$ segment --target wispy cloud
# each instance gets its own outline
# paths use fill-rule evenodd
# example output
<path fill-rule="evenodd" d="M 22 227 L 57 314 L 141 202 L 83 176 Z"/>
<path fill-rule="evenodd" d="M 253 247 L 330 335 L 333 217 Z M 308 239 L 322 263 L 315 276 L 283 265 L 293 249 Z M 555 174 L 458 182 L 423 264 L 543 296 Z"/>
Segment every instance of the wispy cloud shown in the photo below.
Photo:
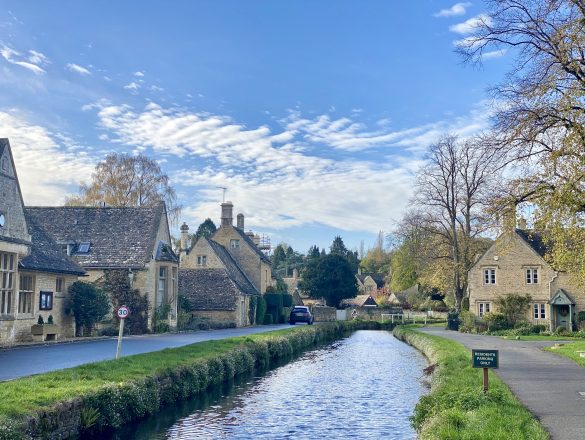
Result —
<path fill-rule="evenodd" d="M 128 84 L 124 86 L 124 89 L 129 90 L 133 93 L 136 93 L 141 86 L 138 82 L 133 81 Z"/>
<path fill-rule="evenodd" d="M 83 76 L 91 75 L 91 72 L 86 68 L 77 64 L 71 63 L 70 63 L 66 65 L 66 68 L 72 72 L 77 73 Z"/>
<path fill-rule="evenodd" d="M 467 20 L 464 22 L 453 25 L 448 28 L 452 32 L 465 35 L 474 32 L 480 25 L 484 24 L 489 26 L 492 24 L 492 20 L 490 16 L 486 14 L 481 14 Z"/>
<path fill-rule="evenodd" d="M 34 204 L 53 205 L 63 203 L 65 196 L 75 192 L 80 182 L 86 180 L 91 174 L 93 170 L 93 161 L 84 150 L 77 148 L 74 142 L 66 136 L 52 132 L 44 127 L 30 122 L 24 117 L 14 112 L 0 112 L 0 132 L 2 136 L 9 138 L 13 152 L 25 203 L 30 205 Z"/>
<path fill-rule="evenodd" d="M 467 9 L 472 4 L 469 2 L 463 2 L 455 4 L 449 8 L 441 10 L 433 15 L 436 17 L 448 17 L 464 15 Z"/>
<path fill-rule="evenodd" d="M 133 75 L 140 78 L 145 76 L 145 74 L 144 73 L 140 71 L 137 71 L 133 73 Z"/>
<path fill-rule="evenodd" d="M 27 69 L 38 75 L 46 73 L 44 69 L 39 66 L 48 62 L 47 58 L 42 53 L 32 50 L 29 51 L 29 57 L 24 57 L 17 51 L 5 45 L 0 50 L 0 54 L 8 63 L 22 67 Z"/>
<path fill-rule="evenodd" d="M 503 56 L 507 53 L 506 49 L 499 49 L 501 50 L 496 50 L 483 53 L 482 55 L 482 59 L 489 59 L 498 58 Z"/>

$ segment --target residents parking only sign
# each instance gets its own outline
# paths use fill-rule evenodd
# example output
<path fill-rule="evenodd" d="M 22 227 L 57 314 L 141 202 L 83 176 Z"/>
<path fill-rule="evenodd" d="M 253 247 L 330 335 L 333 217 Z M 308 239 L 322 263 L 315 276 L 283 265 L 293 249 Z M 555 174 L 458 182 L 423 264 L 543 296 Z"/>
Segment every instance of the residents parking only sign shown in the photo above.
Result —
<path fill-rule="evenodd" d="M 472 352 L 473 368 L 490 368 L 497 369 L 499 365 L 498 364 L 498 350 L 489 350 L 473 349 Z"/>

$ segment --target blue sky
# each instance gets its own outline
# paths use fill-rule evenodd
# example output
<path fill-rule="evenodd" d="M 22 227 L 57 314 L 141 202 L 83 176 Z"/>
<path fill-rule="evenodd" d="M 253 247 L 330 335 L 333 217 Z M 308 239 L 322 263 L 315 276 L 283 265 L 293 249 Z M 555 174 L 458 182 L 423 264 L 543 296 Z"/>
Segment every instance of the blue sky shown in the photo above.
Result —
<path fill-rule="evenodd" d="M 0 137 L 10 138 L 25 199 L 27 205 L 58 205 L 92 175 L 93 166 L 109 152 L 141 152 L 156 159 L 170 177 L 184 207 L 181 219 L 194 228 L 208 216 L 218 223 L 221 186 L 228 187 L 227 197 L 246 218 L 246 228 L 269 235 L 274 243 L 285 241 L 304 253 L 312 243 L 327 248 L 335 235 L 341 235 L 349 247 L 373 246 L 378 230 L 390 231 L 405 210 L 412 191 L 414 174 L 424 161 L 424 150 L 443 133 L 469 136 L 489 126 L 490 103 L 487 87 L 500 81 L 509 67 L 509 53 L 488 53 L 481 68 L 464 67 L 454 51 L 456 42 L 468 35 L 476 17 L 485 12 L 481 2 L 417 1 L 254 1 L 90 1 L 29 2 L 0 0 Z"/>

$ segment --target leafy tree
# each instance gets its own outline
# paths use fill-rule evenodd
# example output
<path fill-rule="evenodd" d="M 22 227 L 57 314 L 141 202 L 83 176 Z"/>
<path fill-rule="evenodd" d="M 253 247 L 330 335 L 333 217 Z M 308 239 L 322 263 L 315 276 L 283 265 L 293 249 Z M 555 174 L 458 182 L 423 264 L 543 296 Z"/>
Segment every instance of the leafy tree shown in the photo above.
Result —
<path fill-rule="evenodd" d="M 278 244 L 276 247 L 272 256 L 272 263 L 274 267 L 277 267 L 281 265 L 286 259 L 286 254 L 284 248 L 282 244 Z"/>
<path fill-rule="evenodd" d="M 193 238 L 196 240 L 200 237 L 211 237 L 217 230 L 217 228 L 213 221 L 209 218 L 207 218 L 206 220 L 199 225 L 195 234 Z"/>
<path fill-rule="evenodd" d="M 129 307 L 130 313 L 126 319 L 125 326 L 125 330 L 130 334 L 142 334 L 147 332 L 147 324 L 148 302 L 147 298 L 142 295 L 138 289 L 132 288 L 127 270 L 106 270 L 103 278 L 100 283 L 103 290 L 109 294 L 114 308 L 124 305 Z"/>
<path fill-rule="evenodd" d="M 321 257 L 321 254 L 318 246 L 314 245 L 310 247 L 307 253 L 307 259 L 317 259 Z"/>
<path fill-rule="evenodd" d="M 352 268 L 347 259 L 340 255 L 334 254 L 330 254 L 318 260 L 314 259 L 309 262 L 303 272 L 299 288 L 313 298 L 325 298 L 327 305 L 331 306 L 338 307 L 343 299 L 355 297 L 357 294 L 357 282 Z"/>
<path fill-rule="evenodd" d="M 104 291 L 93 284 L 79 281 L 75 281 L 69 288 L 69 292 L 71 300 L 72 308 L 76 321 L 76 336 L 85 333 L 84 329 L 89 333 L 94 325 L 103 319 L 110 311 L 110 302 L 108 296 Z"/>
<path fill-rule="evenodd" d="M 364 257 L 360 262 L 360 266 L 364 272 L 369 273 L 384 274 L 389 272 L 391 261 L 391 254 L 380 247 L 376 246 L 375 248 L 368 250 Z"/>
<path fill-rule="evenodd" d="M 161 169 L 157 162 L 141 154 L 134 156 L 127 154 L 111 153 L 103 161 L 97 164 L 90 184 L 81 184 L 79 189 L 80 195 L 69 197 L 65 204 L 73 206 L 99 206 L 104 203 L 109 206 L 124 207 L 156 206 L 161 202 L 165 202 L 169 218 L 175 222 L 180 212 L 180 207 L 177 203 L 175 190 L 170 186 L 169 178 Z"/>
<path fill-rule="evenodd" d="M 523 296 L 516 294 L 509 295 L 498 297 L 495 301 L 499 314 L 500 313 L 504 315 L 509 327 L 512 327 L 519 322 L 523 321 L 526 317 L 526 313 L 529 309 L 532 298 L 528 295 Z"/>
<path fill-rule="evenodd" d="M 354 252 L 347 249 L 341 237 L 342 236 L 336 236 L 333 241 L 330 247 L 330 255 L 338 255 L 344 257 L 349 263 L 354 273 L 356 273 L 359 265 L 359 260 L 357 251 Z"/>
<path fill-rule="evenodd" d="M 397 292 L 405 290 L 417 283 L 418 276 L 416 270 L 416 265 L 414 259 L 408 254 L 408 250 L 406 246 L 399 248 L 393 256 L 391 265 L 392 273 L 390 287 L 392 291 Z"/>

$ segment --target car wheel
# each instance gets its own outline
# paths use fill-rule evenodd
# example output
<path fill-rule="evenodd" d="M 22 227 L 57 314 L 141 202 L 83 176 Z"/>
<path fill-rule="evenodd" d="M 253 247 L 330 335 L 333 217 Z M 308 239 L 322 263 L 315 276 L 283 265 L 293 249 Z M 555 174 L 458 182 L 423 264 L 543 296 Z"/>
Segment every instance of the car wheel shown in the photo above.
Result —
<path fill-rule="evenodd" d="M 307 323 L 310 325 L 314 324 L 313 323 L 313 321 L 311 320 Z"/>

